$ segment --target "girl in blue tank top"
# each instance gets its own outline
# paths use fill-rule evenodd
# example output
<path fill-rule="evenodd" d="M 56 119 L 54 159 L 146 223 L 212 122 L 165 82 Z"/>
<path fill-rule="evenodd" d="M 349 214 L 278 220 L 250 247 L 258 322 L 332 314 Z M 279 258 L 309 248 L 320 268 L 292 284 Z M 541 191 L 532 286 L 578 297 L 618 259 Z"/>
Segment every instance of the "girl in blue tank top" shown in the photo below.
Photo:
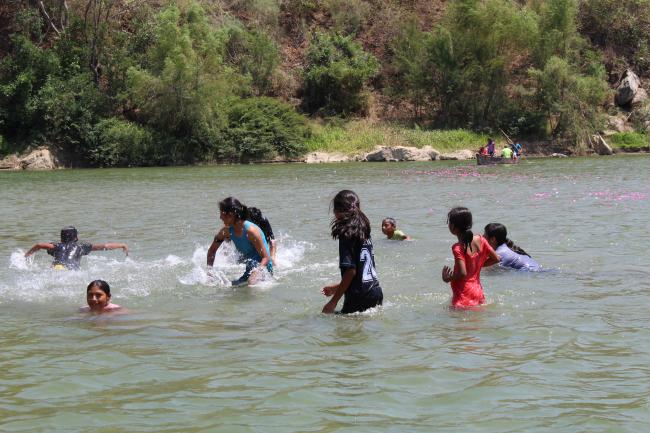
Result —
<path fill-rule="evenodd" d="M 232 281 L 232 285 L 239 285 L 249 282 L 254 283 L 264 276 L 264 268 L 271 274 L 273 269 L 269 246 L 264 233 L 258 226 L 247 220 L 247 208 L 235 198 L 229 197 L 219 203 L 220 211 L 220 218 L 225 226 L 216 234 L 207 254 L 207 266 L 212 268 L 217 250 L 224 241 L 232 241 L 240 255 L 242 261 L 246 266 L 245 272 L 239 279 Z"/>

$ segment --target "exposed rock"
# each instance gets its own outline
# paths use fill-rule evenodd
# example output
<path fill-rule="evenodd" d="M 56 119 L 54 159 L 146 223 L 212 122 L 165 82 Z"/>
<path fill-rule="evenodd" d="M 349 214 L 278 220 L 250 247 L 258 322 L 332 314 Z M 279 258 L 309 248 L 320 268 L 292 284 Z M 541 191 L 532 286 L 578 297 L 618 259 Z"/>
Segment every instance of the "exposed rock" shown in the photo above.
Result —
<path fill-rule="evenodd" d="M 614 150 L 610 147 L 601 135 L 593 135 L 591 138 L 591 146 L 596 153 L 600 155 L 612 155 Z"/>
<path fill-rule="evenodd" d="M 21 159 L 20 164 L 22 169 L 29 170 L 54 169 L 59 166 L 57 161 L 52 154 L 49 149 L 42 147 L 33 151 L 26 156 Z"/>
<path fill-rule="evenodd" d="M 566 158 L 567 156 L 567 155 L 560 153 L 553 153 L 552 152 L 551 157 L 560 158 Z"/>
<path fill-rule="evenodd" d="M 440 160 L 465 160 L 474 159 L 476 152 L 468 149 L 459 150 L 454 152 L 440 155 Z"/>
<path fill-rule="evenodd" d="M 623 115 L 619 115 L 617 116 L 609 116 L 607 120 L 608 130 L 613 130 L 612 134 L 605 134 L 607 135 L 611 135 L 618 132 L 629 132 L 634 130 L 627 122 L 627 116 Z"/>
<path fill-rule="evenodd" d="M 640 87 L 639 87 L 632 100 L 631 99 L 631 104 L 633 108 L 639 107 L 645 105 L 649 98 L 648 99 L 648 94 L 646 90 Z"/>
<path fill-rule="evenodd" d="M 0 169 L 12 169 L 17 170 L 21 169 L 28 170 L 36 170 L 55 169 L 61 167 L 58 161 L 47 147 L 40 147 L 25 155 L 21 156 L 11 155 L 0 161 Z"/>
<path fill-rule="evenodd" d="M 644 123 L 646 133 L 649 133 L 650 131 L 650 120 L 646 121 Z"/>
<path fill-rule="evenodd" d="M 617 105 L 621 106 L 625 106 L 632 102 L 640 86 L 640 81 L 638 76 L 634 72 L 629 69 L 627 69 L 623 75 L 619 84 L 617 88 L 616 93 L 615 100 Z"/>
<path fill-rule="evenodd" d="M 0 161 L 0 169 L 4 169 L 15 170 L 21 169 L 20 163 L 20 159 L 14 154 L 8 156 L 1 160 Z"/>
<path fill-rule="evenodd" d="M 440 153 L 429 146 L 424 147 L 420 149 L 414 147 L 397 146 L 393 147 L 381 147 L 374 150 L 365 155 L 364 161 L 429 161 L 439 159 Z"/>
<path fill-rule="evenodd" d="M 343 154 L 337 153 L 317 152 L 313 152 L 306 155 L 305 160 L 306 163 L 326 163 L 343 162 L 347 162 L 352 159 L 348 156 Z"/>

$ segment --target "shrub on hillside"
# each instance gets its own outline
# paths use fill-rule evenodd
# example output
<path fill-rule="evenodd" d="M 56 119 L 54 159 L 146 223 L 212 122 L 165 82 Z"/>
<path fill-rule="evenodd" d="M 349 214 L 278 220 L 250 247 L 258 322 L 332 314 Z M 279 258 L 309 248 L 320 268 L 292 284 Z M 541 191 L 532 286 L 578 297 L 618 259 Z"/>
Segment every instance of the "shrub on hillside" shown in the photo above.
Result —
<path fill-rule="evenodd" d="M 224 47 L 220 35 L 209 22 L 202 7 L 193 1 L 183 9 L 171 5 L 157 15 L 156 40 L 147 53 L 148 62 L 143 66 L 129 68 L 127 75 L 128 94 L 132 104 L 136 106 L 139 120 L 171 138 L 164 141 L 172 146 L 168 149 L 173 162 L 193 162 L 214 151 L 221 141 L 220 132 L 226 124 L 223 113 L 233 95 L 246 92 L 243 79 L 224 63 L 222 55 Z"/>
<path fill-rule="evenodd" d="M 151 132 L 136 124 L 116 118 L 109 118 L 101 121 L 93 128 L 92 143 L 88 150 L 88 160 L 93 165 L 109 167 L 116 166 L 138 166 L 155 165 L 164 162 L 164 158 L 156 152 Z"/>
<path fill-rule="evenodd" d="M 306 150 L 305 143 L 310 134 L 305 118 L 288 105 L 272 98 L 263 97 L 244 99 L 232 105 L 228 112 L 228 126 L 224 133 L 225 144 L 216 155 L 218 158 L 248 160 L 269 158 L 278 155 L 289 157 L 298 156 Z"/>
<path fill-rule="evenodd" d="M 227 62 L 237 68 L 240 73 L 250 78 L 255 95 L 266 95 L 270 93 L 273 87 L 273 78 L 280 61 L 278 45 L 267 34 L 254 30 L 248 30 L 240 25 L 232 25 L 226 29 L 226 43 L 225 50 Z"/>
<path fill-rule="evenodd" d="M 345 115 L 362 112 L 367 108 L 367 96 L 365 89 L 367 81 L 378 73 L 379 63 L 373 55 L 364 51 L 360 45 L 354 42 L 350 38 L 335 34 L 333 35 L 317 33 L 312 40 L 307 55 L 307 63 L 304 73 L 304 82 L 302 106 L 309 113 L 319 113 L 327 115 Z"/>

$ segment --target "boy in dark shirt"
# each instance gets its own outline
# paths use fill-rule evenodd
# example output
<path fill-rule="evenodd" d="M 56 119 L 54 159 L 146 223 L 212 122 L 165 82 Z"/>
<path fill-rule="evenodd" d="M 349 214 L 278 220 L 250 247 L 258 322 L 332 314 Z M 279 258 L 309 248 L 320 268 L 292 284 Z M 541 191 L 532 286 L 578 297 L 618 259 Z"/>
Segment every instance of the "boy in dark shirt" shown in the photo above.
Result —
<path fill-rule="evenodd" d="M 88 254 L 92 251 L 103 250 L 122 249 L 128 257 L 128 248 L 126 244 L 122 243 L 111 243 L 99 244 L 79 243 L 77 230 L 71 226 L 61 229 L 61 243 L 36 243 L 25 255 L 26 258 L 41 249 L 45 249 L 49 255 L 55 257 L 52 266 L 55 269 L 79 269 L 81 257 Z"/>

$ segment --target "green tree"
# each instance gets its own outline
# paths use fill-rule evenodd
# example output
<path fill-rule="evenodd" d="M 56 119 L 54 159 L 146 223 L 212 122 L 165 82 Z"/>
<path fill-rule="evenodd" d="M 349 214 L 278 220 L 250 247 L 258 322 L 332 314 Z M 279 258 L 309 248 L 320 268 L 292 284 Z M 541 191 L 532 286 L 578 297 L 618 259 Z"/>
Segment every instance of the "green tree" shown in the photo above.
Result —
<path fill-rule="evenodd" d="M 336 34 L 332 35 L 317 33 L 312 39 L 307 55 L 307 64 L 304 71 L 304 83 L 302 107 L 311 114 L 318 112 L 327 115 L 346 115 L 364 111 L 367 107 L 367 96 L 365 89 L 368 80 L 377 75 L 379 68 L 379 63 L 373 55 L 363 51 L 362 47 L 350 38 Z"/>
<path fill-rule="evenodd" d="M 550 135 L 555 138 L 564 137 L 573 139 L 579 142 L 584 142 L 593 131 L 599 126 L 598 109 L 602 104 L 607 94 L 607 87 L 602 76 L 588 76 L 580 74 L 567 60 L 553 56 L 546 63 L 543 69 L 532 69 L 528 72 L 535 81 L 539 107 L 546 115 Z"/>
<path fill-rule="evenodd" d="M 294 157 L 306 151 L 306 140 L 311 135 L 305 118 L 294 110 L 291 106 L 271 98 L 263 97 L 245 99 L 233 104 L 228 113 L 228 127 L 225 133 L 225 139 L 230 145 L 225 147 L 227 152 L 217 156 L 223 158 L 248 160 L 273 157 L 279 155 L 286 157 Z"/>
<path fill-rule="evenodd" d="M 209 23 L 201 6 L 192 2 L 184 11 L 173 5 L 165 9 L 157 16 L 156 42 L 148 50 L 148 68 L 132 67 L 127 72 L 128 95 L 139 109 L 139 118 L 156 130 L 161 131 L 177 139 L 168 141 L 173 144 L 169 150 L 172 161 L 191 161 L 214 151 L 220 142 L 220 134 L 226 123 L 224 113 L 230 99 L 246 89 L 243 81 L 232 69 L 225 65 L 222 56 L 224 42 Z"/>

